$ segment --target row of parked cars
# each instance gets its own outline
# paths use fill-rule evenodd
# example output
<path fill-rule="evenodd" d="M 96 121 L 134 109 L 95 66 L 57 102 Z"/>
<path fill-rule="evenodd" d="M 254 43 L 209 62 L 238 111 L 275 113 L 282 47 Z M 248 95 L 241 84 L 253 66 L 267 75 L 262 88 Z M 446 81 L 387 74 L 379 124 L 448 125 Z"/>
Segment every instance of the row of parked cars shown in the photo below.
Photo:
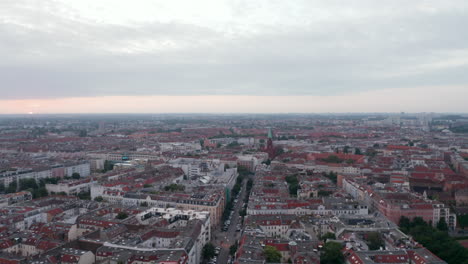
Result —
<path fill-rule="evenodd" d="M 234 210 L 231 210 L 228 218 L 224 223 L 222 230 L 222 231 L 226 232 L 228 230 L 231 223 L 232 218 L 234 214 Z M 236 196 L 236 197 L 233 202 L 233 208 L 235 208 L 239 199 L 240 193 Z M 238 228 L 240 232 L 239 226 L 238 224 Z M 236 230 L 237 232 L 237 229 Z"/>

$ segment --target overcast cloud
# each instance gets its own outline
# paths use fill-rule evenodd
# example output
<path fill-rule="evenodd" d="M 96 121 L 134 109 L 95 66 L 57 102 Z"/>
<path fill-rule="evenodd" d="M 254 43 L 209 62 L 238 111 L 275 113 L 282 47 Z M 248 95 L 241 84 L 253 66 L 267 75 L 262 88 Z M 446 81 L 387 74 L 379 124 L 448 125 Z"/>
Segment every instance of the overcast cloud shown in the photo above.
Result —
<path fill-rule="evenodd" d="M 1 0 L 0 5 L 0 91 L 2 100 L 81 97 L 143 95 L 286 95 L 341 96 L 394 88 L 464 86 L 468 84 L 468 0 L 432 1 L 385 0 L 335 1 L 295 1 L 255 1 L 191 0 L 183 1 L 63 0 Z"/>

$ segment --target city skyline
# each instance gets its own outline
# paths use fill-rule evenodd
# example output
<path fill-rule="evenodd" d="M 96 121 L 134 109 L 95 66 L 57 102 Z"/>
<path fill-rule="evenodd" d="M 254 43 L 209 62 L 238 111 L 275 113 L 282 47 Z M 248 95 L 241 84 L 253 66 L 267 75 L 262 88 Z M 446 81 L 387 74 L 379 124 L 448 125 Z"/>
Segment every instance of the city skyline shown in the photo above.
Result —
<path fill-rule="evenodd" d="M 0 114 L 52 113 L 277 113 L 402 112 L 468 112 L 468 106 L 462 98 L 468 98 L 468 55 L 467 38 L 459 26 L 467 23 L 468 2 L 464 1 L 441 2 L 437 1 L 365 1 L 347 2 L 345 6 L 337 2 L 299 1 L 280 2 L 266 1 L 173 1 L 169 2 L 147 1 L 42 1 L 38 3 L 22 0 L 0 2 L 0 55 L 3 59 L 0 63 Z"/>

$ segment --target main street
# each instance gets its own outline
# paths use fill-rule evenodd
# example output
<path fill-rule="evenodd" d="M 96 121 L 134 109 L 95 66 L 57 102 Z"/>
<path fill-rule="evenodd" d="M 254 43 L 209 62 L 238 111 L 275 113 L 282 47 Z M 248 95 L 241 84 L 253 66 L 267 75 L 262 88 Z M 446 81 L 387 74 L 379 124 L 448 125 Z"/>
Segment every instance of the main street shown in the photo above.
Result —
<path fill-rule="evenodd" d="M 218 257 L 217 263 L 224 264 L 228 263 L 229 255 L 229 250 L 230 246 L 234 244 L 236 240 L 240 239 L 240 232 L 236 232 L 237 223 L 241 224 L 239 217 L 239 213 L 242 208 L 243 203 L 246 196 L 246 186 L 248 178 L 246 178 L 243 182 L 238 201 L 235 205 L 233 209 L 234 212 L 231 219 L 231 224 L 226 232 L 222 232 L 221 228 L 217 228 L 214 232 L 214 237 L 213 244 L 222 248 Z M 233 200 L 237 197 L 232 197 Z"/>

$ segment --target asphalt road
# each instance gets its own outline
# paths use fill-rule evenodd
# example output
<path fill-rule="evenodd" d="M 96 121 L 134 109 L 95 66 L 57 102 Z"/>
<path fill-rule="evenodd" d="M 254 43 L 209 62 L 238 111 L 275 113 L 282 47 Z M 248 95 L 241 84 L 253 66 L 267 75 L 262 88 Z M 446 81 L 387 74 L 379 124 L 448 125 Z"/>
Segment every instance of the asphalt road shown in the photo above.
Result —
<path fill-rule="evenodd" d="M 234 212 L 231 219 L 231 224 L 226 232 L 221 231 L 222 226 L 216 229 L 214 233 L 215 238 L 213 242 L 214 245 L 222 248 L 218 257 L 217 263 L 224 264 L 228 263 L 229 255 L 229 247 L 234 244 L 234 242 L 240 238 L 240 232 L 236 232 L 236 228 L 238 223 L 240 223 L 239 214 L 243 204 L 246 193 L 246 186 L 247 180 L 244 180 L 238 201 L 234 207 Z"/>

